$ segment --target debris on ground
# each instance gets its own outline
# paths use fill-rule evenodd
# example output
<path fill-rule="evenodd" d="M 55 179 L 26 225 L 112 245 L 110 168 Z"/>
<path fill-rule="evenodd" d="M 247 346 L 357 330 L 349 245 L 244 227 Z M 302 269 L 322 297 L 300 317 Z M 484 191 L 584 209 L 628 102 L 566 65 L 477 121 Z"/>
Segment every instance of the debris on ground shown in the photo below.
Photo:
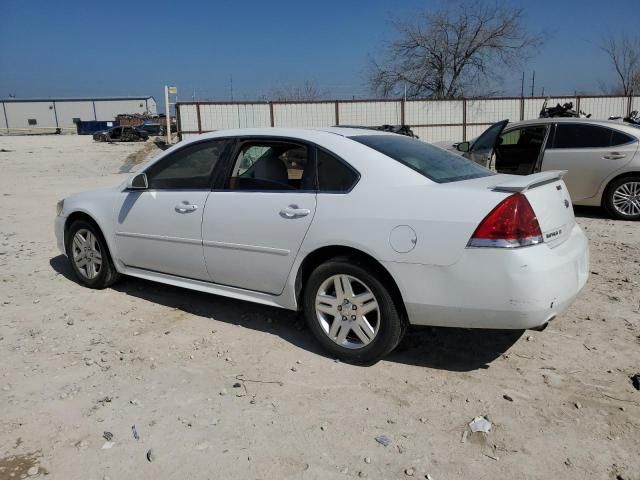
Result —
<path fill-rule="evenodd" d="M 630 377 L 631 382 L 633 386 L 636 390 L 640 390 L 640 373 L 638 373 Z"/>
<path fill-rule="evenodd" d="M 103 444 L 102 449 L 111 449 L 113 447 L 114 443 L 115 442 L 109 441 L 108 441 Z"/>
<path fill-rule="evenodd" d="M 103 433 L 103 438 L 109 442 L 113 439 L 113 435 L 111 432 L 105 431 Z"/>
<path fill-rule="evenodd" d="M 407 476 L 414 476 L 415 472 L 415 469 L 411 467 L 407 468 L 406 468 L 404 472 Z"/>
<path fill-rule="evenodd" d="M 504 394 L 503 396 L 503 400 L 504 399 L 508 401 L 513 402 L 513 398 L 509 395 L 508 394 Z"/>
<path fill-rule="evenodd" d="M 152 449 L 149 449 L 146 454 L 146 457 L 149 462 L 152 462 L 155 458 L 155 457 L 154 453 Z"/>
<path fill-rule="evenodd" d="M 376 437 L 375 438 L 376 442 L 377 442 L 385 447 L 389 446 L 392 442 L 391 438 L 387 435 L 383 434 Z"/>
<path fill-rule="evenodd" d="M 492 425 L 488 418 L 485 416 L 478 416 L 473 419 L 469 424 L 469 426 L 472 432 L 479 432 L 486 433 L 490 432 Z"/>
<path fill-rule="evenodd" d="M 135 426 L 136 425 L 132 425 L 131 429 L 132 431 L 133 436 L 135 440 L 139 440 L 139 438 L 140 438 Z"/>

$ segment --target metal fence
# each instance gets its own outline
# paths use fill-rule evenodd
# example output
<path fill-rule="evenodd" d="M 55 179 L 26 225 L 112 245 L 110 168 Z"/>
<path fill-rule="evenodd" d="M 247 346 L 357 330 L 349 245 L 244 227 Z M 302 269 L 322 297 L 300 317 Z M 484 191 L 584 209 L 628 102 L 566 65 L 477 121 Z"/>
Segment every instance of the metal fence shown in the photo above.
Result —
<path fill-rule="evenodd" d="M 554 106 L 558 103 L 573 102 L 574 109 L 591 113 L 594 119 L 606 119 L 610 116 L 626 116 L 633 110 L 640 110 L 640 97 L 614 96 L 565 96 L 561 97 L 530 97 L 475 98 L 448 100 L 336 100 L 288 102 L 181 102 L 176 105 L 178 128 L 181 138 L 221 129 L 256 127 L 323 127 L 341 125 L 375 126 L 384 124 L 397 125 L 409 125 L 421 139 L 431 142 L 447 140 L 467 140 L 477 136 L 493 123 L 505 119 L 513 121 L 538 118 L 544 99 L 548 98 L 548 106 Z"/>

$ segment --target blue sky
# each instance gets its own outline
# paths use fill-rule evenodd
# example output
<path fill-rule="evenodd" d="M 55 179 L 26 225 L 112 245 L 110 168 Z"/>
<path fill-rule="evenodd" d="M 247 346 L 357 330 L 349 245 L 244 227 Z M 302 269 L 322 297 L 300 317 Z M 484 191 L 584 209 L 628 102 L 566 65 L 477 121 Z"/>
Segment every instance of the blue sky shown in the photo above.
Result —
<path fill-rule="evenodd" d="M 110 2 L 19 0 L 3 0 L 0 34 L 0 98 L 13 94 L 19 97 L 52 96 L 154 95 L 160 102 L 164 83 L 178 85 L 180 99 L 203 98 L 225 100 L 230 98 L 230 75 L 236 100 L 260 98 L 277 86 L 313 80 L 333 98 L 371 97 L 366 84 L 367 59 L 378 54 L 382 42 L 392 37 L 391 19 L 411 16 L 417 10 L 445 6 L 445 1 L 389 0 L 258 1 L 189 1 L 175 2 L 167 0 Z M 527 28 L 549 31 L 550 37 L 542 50 L 525 65 L 528 88 L 532 69 L 536 71 L 536 95 L 544 85 L 545 94 L 563 94 L 578 91 L 599 92 L 599 81 L 613 81 L 613 72 L 597 45 L 599 38 L 612 31 L 626 31 L 637 35 L 640 16 L 640 0 L 510 0 L 512 4 L 525 7 Z M 520 94 L 520 69 L 506 76 L 502 89 L 507 94 Z"/>

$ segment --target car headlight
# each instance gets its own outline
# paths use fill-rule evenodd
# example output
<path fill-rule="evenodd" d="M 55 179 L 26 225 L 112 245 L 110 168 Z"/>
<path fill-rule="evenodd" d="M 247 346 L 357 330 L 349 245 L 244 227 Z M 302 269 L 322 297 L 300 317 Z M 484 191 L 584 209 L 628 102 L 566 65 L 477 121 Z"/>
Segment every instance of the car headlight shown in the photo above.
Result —
<path fill-rule="evenodd" d="M 58 217 L 59 216 L 60 216 L 63 210 L 64 206 L 64 199 L 59 201 L 58 200 L 56 207 Z"/>

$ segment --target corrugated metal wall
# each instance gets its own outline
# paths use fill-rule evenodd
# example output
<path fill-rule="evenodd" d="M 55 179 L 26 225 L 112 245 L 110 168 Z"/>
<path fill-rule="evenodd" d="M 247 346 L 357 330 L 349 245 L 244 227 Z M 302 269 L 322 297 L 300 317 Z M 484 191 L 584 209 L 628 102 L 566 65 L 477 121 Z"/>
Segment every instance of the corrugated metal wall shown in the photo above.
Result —
<path fill-rule="evenodd" d="M 79 118 L 84 121 L 96 120 L 113 121 L 118 114 L 127 113 L 156 113 L 156 104 L 153 98 L 142 98 L 104 99 L 80 99 L 76 100 L 68 99 L 36 100 L 0 100 L 0 128 L 17 129 L 53 129 L 57 128 L 76 129 L 72 118 Z M 35 120 L 35 125 L 30 125 L 28 120 Z"/>
<path fill-rule="evenodd" d="M 491 124 L 504 119 L 514 121 L 537 118 L 545 99 L 541 97 L 525 98 L 510 97 L 504 98 L 448 100 L 354 100 L 350 101 L 338 100 L 310 102 L 238 102 L 234 103 L 212 102 L 197 102 L 177 103 L 180 122 L 179 128 L 184 138 L 203 132 L 223 129 L 251 127 L 323 127 L 335 125 L 351 125 L 372 126 L 386 124 L 395 125 L 408 124 L 421 139 L 432 142 L 447 140 L 471 139 L 479 135 Z M 605 119 L 614 115 L 626 116 L 632 110 L 640 110 L 640 97 L 593 96 L 589 97 L 550 97 L 547 104 L 554 107 L 556 103 L 573 102 L 574 107 L 592 114 L 592 118 Z"/>
<path fill-rule="evenodd" d="M 6 120 L 8 124 L 8 128 L 28 128 L 33 127 L 40 128 L 44 127 L 49 128 L 56 126 L 56 120 L 53 102 L 49 101 L 43 101 L 41 102 L 18 103 L 8 102 L 3 102 L 4 108 L 3 114 L 6 113 Z M 30 120 L 35 121 L 34 125 L 29 123 Z"/>
<path fill-rule="evenodd" d="M 72 118 L 79 118 L 86 121 L 95 120 L 95 114 L 92 102 L 84 101 L 69 101 L 65 102 L 56 102 L 55 105 L 59 127 L 66 127 L 70 128 L 75 126 Z"/>

